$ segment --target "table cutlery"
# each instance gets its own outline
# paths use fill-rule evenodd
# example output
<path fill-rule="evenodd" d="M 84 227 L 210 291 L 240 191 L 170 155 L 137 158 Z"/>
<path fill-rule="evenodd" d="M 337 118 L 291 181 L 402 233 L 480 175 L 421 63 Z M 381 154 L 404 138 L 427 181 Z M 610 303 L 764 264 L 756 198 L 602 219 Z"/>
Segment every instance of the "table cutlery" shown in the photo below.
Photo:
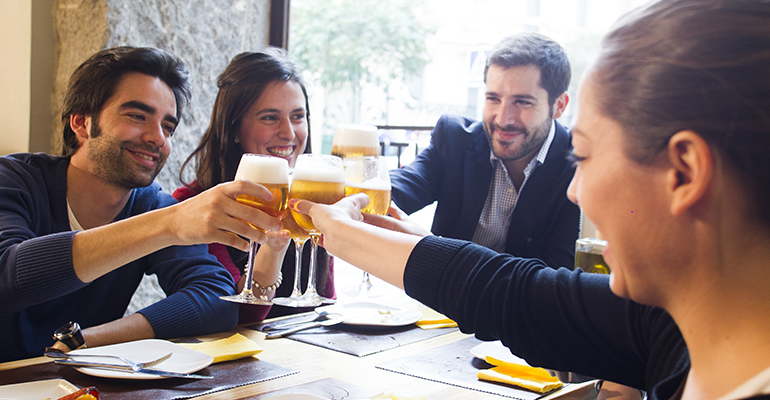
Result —
<path fill-rule="evenodd" d="M 69 354 L 49 349 L 43 354 L 48 357 L 58 359 L 69 359 L 75 361 L 74 358 L 112 358 L 120 360 L 129 366 L 133 371 L 137 371 L 143 368 L 154 366 L 166 360 L 172 356 L 173 352 L 167 354 L 156 359 L 147 362 L 137 363 L 120 356 L 112 355 L 82 354 Z"/>
<path fill-rule="evenodd" d="M 284 337 L 297 332 L 318 327 L 327 327 L 339 324 L 345 321 L 341 318 L 332 317 L 322 321 L 318 321 L 305 324 L 296 327 L 281 331 L 274 332 L 267 335 L 266 338 L 269 339 Z"/>
<path fill-rule="evenodd" d="M 117 370 L 129 373 L 137 373 L 155 375 L 160 376 L 181 378 L 200 379 L 213 379 L 213 376 L 200 375 L 196 374 L 189 374 L 144 368 L 141 368 L 135 370 L 126 365 L 102 363 L 94 362 L 78 361 L 70 359 L 55 359 L 54 363 L 62 365 L 72 366 L 78 368 L 93 368 L 109 370 Z"/>
<path fill-rule="evenodd" d="M 326 311 L 320 311 L 315 318 L 311 319 L 303 319 L 296 321 L 280 324 L 272 324 L 265 326 L 261 329 L 264 332 L 279 330 L 287 329 L 296 325 L 309 323 L 321 321 L 325 320 L 329 318 L 329 313 Z"/>

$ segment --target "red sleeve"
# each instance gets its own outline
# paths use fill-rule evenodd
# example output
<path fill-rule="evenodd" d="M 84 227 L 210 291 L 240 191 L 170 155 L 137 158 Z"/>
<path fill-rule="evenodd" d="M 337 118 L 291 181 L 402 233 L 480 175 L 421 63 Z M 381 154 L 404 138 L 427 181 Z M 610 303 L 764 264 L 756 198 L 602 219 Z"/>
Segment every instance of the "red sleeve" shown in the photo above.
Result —
<path fill-rule="evenodd" d="M 231 275 L 236 284 L 241 278 L 241 274 L 239 270 L 235 265 L 230 256 L 225 245 L 217 243 L 208 244 L 209 253 L 215 256 L 220 263 L 224 266 Z"/>

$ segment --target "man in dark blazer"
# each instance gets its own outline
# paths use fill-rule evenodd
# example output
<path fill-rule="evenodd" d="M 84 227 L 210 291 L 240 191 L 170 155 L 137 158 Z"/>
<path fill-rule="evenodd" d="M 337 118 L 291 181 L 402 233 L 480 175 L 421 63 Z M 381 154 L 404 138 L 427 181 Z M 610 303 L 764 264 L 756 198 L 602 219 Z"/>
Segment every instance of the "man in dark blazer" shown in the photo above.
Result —
<path fill-rule="evenodd" d="M 539 258 L 552 267 L 573 267 L 575 240 L 579 237 L 580 209 L 566 198 L 566 191 L 575 170 L 566 157 L 571 150 L 571 135 L 556 119 L 562 114 L 569 100 L 567 90 L 571 76 L 569 61 L 560 45 L 547 37 L 532 33 L 523 33 L 504 39 L 488 55 L 484 76 L 486 87 L 485 102 L 482 122 L 456 116 L 442 115 L 433 131 L 430 145 L 410 164 L 400 169 L 391 171 L 392 195 L 397 206 L 409 214 L 438 201 L 431 232 L 437 235 L 473 241 L 498 251 L 526 258 Z"/>

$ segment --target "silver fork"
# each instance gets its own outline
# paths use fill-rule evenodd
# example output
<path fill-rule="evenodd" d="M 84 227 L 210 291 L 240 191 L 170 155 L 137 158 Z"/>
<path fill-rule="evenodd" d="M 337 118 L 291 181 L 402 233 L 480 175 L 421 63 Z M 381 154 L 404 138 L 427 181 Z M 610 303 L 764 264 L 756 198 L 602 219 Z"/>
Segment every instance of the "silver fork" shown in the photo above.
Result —
<path fill-rule="evenodd" d="M 118 359 L 130 367 L 133 371 L 137 372 L 144 368 L 154 366 L 166 360 L 172 356 L 173 352 L 167 354 L 154 360 L 140 363 L 131 361 L 121 356 L 109 355 L 85 354 L 69 354 L 53 350 L 55 349 L 49 349 L 43 354 L 49 358 L 64 359 L 89 358 L 111 358 Z"/>

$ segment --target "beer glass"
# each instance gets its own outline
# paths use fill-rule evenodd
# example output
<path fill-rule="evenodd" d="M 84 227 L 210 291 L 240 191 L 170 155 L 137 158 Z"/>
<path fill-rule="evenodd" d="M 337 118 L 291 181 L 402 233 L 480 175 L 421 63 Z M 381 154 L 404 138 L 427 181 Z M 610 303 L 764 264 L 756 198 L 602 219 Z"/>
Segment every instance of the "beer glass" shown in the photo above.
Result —
<path fill-rule="evenodd" d="M 345 178 L 342 161 L 339 157 L 329 155 L 301 154 L 297 160 L 290 189 L 289 197 L 293 198 L 309 200 L 317 203 L 332 204 L 342 199 L 345 194 Z M 318 242 L 322 233 L 317 229 L 308 215 L 296 213 L 292 210 L 292 215 L 297 224 L 308 232 L 311 240 L 311 251 L 307 289 L 296 302 L 298 307 L 317 306 L 330 299 L 325 299 L 318 294 L 316 288 L 316 271 Z"/>
<path fill-rule="evenodd" d="M 285 159 L 264 155 L 246 153 L 242 157 L 235 175 L 235 180 L 244 179 L 265 186 L 273 195 L 273 200 L 268 202 L 252 196 L 243 194 L 236 197 L 238 202 L 261 210 L 276 218 L 282 218 L 285 214 L 289 191 L 289 168 L 288 163 Z M 245 273 L 246 279 L 243 289 L 240 294 L 219 297 L 224 300 L 241 303 L 267 305 L 272 304 L 264 292 L 256 297 L 253 292 L 253 277 L 254 261 L 258 247 L 256 242 L 250 240 L 248 259 Z M 261 229 L 251 225 L 256 229 Z"/>
<path fill-rule="evenodd" d="M 293 241 L 295 245 L 295 270 L 293 286 L 293 291 L 289 297 L 273 298 L 273 304 L 291 307 L 300 307 L 300 299 L 302 294 L 301 285 L 301 258 L 304 245 L 309 238 L 309 233 L 297 224 L 291 212 L 287 212 L 283 220 L 283 227 L 290 232 Z"/>
<path fill-rule="evenodd" d="M 342 158 L 358 156 L 378 156 L 380 152 L 379 136 L 376 126 L 370 125 L 340 124 L 336 129 L 333 138 L 331 154 Z"/>
<path fill-rule="evenodd" d="M 576 241 L 575 268 L 580 268 L 587 272 L 595 273 L 608 274 L 611 272 L 603 257 L 602 252 L 608 243 L 601 239 L 593 237 L 595 238 L 581 238 Z"/>
<path fill-rule="evenodd" d="M 361 157 L 368 156 L 375 157 L 380 154 L 379 136 L 376 126 L 370 125 L 348 124 L 338 124 L 333 137 L 332 154 L 344 159 L 348 157 Z M 361 283 L 357 287 L 350 289 L 346 289 L 345 292 L 354 296 L 363 294 L 366 295 L 371 295 L 371 282 L 369 274 L 363 271 L 363 278 Z M 370 198 L 370 208 L 374 199 Z M 391 186 L 388 179 L 388 187 Z M 387 213 L 387 206 L 384 213 Z"/>
<path fill-rule="evenodd" d="M 361 211 L 365 213 L 380 215 L 387 215 L 391 200 L 391 186 L 387 162 L 384 158 L 378 157 L 364 156 L 366 157 L 346 157 L 343 161 L 345 172 L 345 188 L 346 196 L 358 193 L 365 193 L 369 198 L 369 203 Z M 364 271 L 362 281 L 357 287 L 346 292 L 352 296 L 360 295 L 371 297 L 378 295 L 372 289 L 372 285 L 369 273 Z"/>

